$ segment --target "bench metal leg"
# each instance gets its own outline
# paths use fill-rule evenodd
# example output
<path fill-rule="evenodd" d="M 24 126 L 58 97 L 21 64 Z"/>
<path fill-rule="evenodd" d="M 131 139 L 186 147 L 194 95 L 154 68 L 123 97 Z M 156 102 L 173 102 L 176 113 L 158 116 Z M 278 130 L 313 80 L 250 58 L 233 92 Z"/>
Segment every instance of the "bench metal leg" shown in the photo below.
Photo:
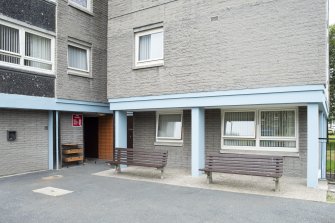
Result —
<path fill-rule="evenodd" d="M 274 178 L 275 184 L 275 192 L 281 191 L 280 190 L 279 178 Z"/>
<path fill-rule="evenodd" d="M 207 175 L 207 183 L 209 184 L 213 183 L 212 174 L 212 172 L 208 172 L 206 173 Z"/>

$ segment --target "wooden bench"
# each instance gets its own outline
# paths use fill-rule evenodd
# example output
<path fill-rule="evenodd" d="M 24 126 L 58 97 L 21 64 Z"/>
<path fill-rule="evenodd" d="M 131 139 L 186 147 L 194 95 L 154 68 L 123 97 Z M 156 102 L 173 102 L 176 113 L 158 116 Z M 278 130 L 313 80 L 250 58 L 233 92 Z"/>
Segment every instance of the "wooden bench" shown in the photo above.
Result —
<path fill-rule="evenodd" d="M 283 171 L 283 157 L 279 156 L 257 155 L 242 154 L 222 153 L 210 153 L 206 155 L 205 168 L 200 170 L 205 172 L 207 175 L 208 184 L 213 182 L 212 176 L 212 172 L 247 175 L 257 176 L 270 177 L 274 178 L 275 184 L 275 191 L 279 191 L 279 179 L 282 175 Z"/>
<path fill-rule="evenodd" d="M 152 167 L 156 168 L 161 171 L 161 179 L 163 179 L 164 169 L 167 163 L 168 153 L 168 151 L 145 150 L 143 149 L 121 148 L 115 148 L 114 151 L 114 155 L 113 160 L 105 162 L 111 165 L 115 165 L 116 167 L 116 172 L 121 172 L 121 170 L 120 165 L 135 166 Z"/>

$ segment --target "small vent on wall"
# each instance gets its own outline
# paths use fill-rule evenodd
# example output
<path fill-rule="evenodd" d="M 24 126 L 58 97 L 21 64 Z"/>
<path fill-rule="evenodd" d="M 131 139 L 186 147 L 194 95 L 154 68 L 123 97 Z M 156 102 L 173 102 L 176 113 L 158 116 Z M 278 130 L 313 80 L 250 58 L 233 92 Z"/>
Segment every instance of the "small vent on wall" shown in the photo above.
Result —
<path fill-rule="evenodd" d="M 211 22 L 216 21 L 220 20 L 219 19 L 219 17 L 217 16 L 213 16 L 215 17 L 211 17 Z"/>

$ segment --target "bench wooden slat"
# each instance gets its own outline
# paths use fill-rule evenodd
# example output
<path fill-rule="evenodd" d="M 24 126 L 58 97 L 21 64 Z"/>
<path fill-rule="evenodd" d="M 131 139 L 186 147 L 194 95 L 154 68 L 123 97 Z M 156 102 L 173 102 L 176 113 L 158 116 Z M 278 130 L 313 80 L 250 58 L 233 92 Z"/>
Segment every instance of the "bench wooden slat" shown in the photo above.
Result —
<path fill-rule="evenodd" d="M 168 151 L 157 151 L 141 149 L 125 148 L 115 148 L 114 151 L 114 155 L 113 160 L 105 162 L 117 166 L 116 169 L 119 173 L 120 171 L 120 165 L 136 166 L 151 167 L 161 169 L 161 178 L 163 178 L 163 172 L 164 168 L 167 164 L 168 155 Z"/>
<path fill-rule="evenodd" d="M 282 176 L 283 170 L 283 157 L 278 156 L 258 155 L 244 154 L 222 153 L 206 153 L 205 168 L 200 170 L 207 172 L 209 182 L 212 182 L 212 172 L 216 172 L 232 174 L 251 175 L 256 176 L 271 177 L 275 178 L 276 186 L 276 190 L 278 189 L 279 181 L 278 179 Z"/>

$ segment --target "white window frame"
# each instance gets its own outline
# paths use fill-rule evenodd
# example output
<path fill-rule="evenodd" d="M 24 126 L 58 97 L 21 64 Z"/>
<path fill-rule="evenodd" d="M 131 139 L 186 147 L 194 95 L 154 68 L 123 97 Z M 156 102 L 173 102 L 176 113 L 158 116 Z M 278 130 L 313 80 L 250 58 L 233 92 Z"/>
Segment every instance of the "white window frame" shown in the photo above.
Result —
<path fill-rule="evenodd" d="M 93 10 L 93 0 L 87 0 L 87 7 L 85 7 L 71 0 L 68 0 L 68 4 L 85 12 L 89 12 L 91 14 Z"/>
<path fill-rule="evenodd" d="M 135 63 L 135 67 L 142 67 L 159 66 L 164 65 L 164 30 L 161 26 L 160 28 L 157 28 L 149 30 L 137 32 L 135 34 L 135 53 L 134 57 Z M 163 54 L 162 58 L 152 59 L 139 61 L 139 40 L 141 36 L 149 35 L 157 33 L 158 33 L 162 32 L 163 34 L 163 47 L 162 45 L 163 50 Z"/>
<path fill-rule="evenodd" d="M 293 152 L 295 153 L 299 151 L 299 116 L 297 107 L 288 108 L 262 108 L 254 110 L 253 109 L 245 110 L 247 109 L 235 110 L 222 110 L 221 121 L 221 150 L 245 150 L 262 151 L 285 152 Z M 268 111 L 295 111 L 295 137 L 275 137 L 261 136 L 261 112 L 265 112 Z M 226 136 L 224 134 L 224 114 L 227 112 L 255 112 L 255 137 Z M 289 141 L 296 141 L 296 148 L 286 147 L 260 147 L 260 140 Z M 230 146 L 224 145 L 224 140 L 226 139 L 255 140 L 256 142 L 255 146 Z"/>
<path fill-rule="evenodd" d="M 14 53 L 9 51 L 1 50 L 0 51 L 0 52 L 9 56 L 13 56 L 19 58 L 20 60 L 20 64 L 16 64 L 3 61 L 0 61 L 0 65 L 2 66 L 19 69 L 47 74 L 54 75 L 55 71 L 55 37 L 51 35 L 44 33 L 39 32 L 31 29 L 0 20 L 0 24 L 17 30 L 19 31 L 19 38 L 20 52 L 18 53 Z M 25 55 L 25 41 L 26 33 L 28 33 L 49 39 L 51 42 L 50 46 L 51 48 L 51 59 L 50 61 L 37 58 L 31 57 Z M 50 64 L 52 69 L 50 70 L 34 67 L 24 65 L 24 61 L 25 59 L 30 61 L 39 62 L 47 64 Z"/>
<path fill-rule="evenodd" d="M 68 41 L 67 50 L 67 64 L 68 74 L 70 74 L 88 77 L 91 76 L 91 58 L 92 58 L 91 54 L 92 50 L 91 51 L 91 46 L 80 44 L 73 41 Z M 71 46 L 85 50 L 86 50 L 87 54 L 86 56 L 87 62 L 87 70 L 85 70 L 73 67 L 70 67 L 69 62 L 69 46 Z"/>
<path fill-rule="evenodd" d="M 183 111 L 159 111 L 161 112 L 156 112 L 156 142 L 182 142 L 183 140 Z M 177 137 L 159 137 L 158 135 L 159 117 L 161 115 L 180 115 L 181 117 L 181 128 L 180 137 L 176 138 Z"/>

